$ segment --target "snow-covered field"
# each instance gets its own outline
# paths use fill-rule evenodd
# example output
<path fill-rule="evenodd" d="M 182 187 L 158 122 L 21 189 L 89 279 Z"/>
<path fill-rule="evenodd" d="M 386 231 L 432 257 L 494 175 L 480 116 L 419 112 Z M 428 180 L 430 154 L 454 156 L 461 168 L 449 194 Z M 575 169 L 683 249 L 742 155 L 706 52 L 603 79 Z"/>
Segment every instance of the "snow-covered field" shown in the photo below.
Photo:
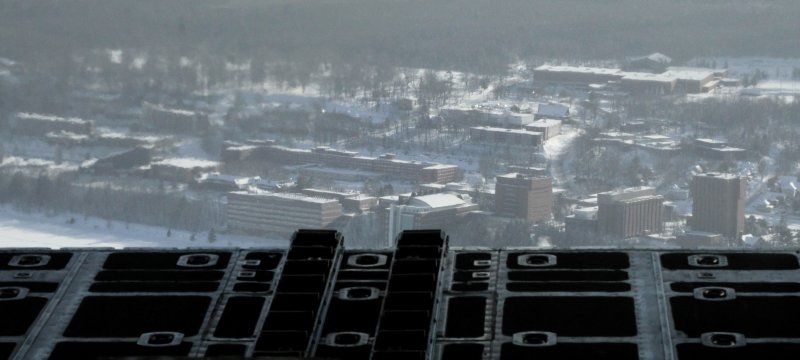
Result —
<path fill-rule="evenodd" d="M 89 217 L 86 221 L 82 215 L 62 215 L 50 216 L 39 213 L 24 213 L 0 206 L 0 247 L 26 247 L 49 248 L 84 247 L 110 247 L 114 248 L 149 247 L 183 248 L 194 247 L 288 247 L 288 240 L 270 239 L 217 233 L 217 240 L 209 244 L 207 233 L 198 233 L 192 242 L 190 232 L 171 229 L 171 236 L 167 237 L 167 229 L 137 224 L 126 225 L 121 222 Z M 67 222 L 70 218 L 76 219 L 72 225 Z"/>

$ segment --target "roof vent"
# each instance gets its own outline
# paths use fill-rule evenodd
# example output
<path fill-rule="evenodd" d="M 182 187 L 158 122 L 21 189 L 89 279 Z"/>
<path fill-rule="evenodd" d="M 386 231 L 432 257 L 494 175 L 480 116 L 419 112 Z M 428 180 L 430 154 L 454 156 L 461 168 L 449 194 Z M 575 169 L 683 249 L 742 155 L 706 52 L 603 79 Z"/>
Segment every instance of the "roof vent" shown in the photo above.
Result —
<path fill-rule="evenodd" d="M 528 332 L 520 332 L 513 334 L 512 343 L 517 346 L 534 347 L 541 347 L 552 346 L 556 344 L 556 334 L 551 332 L 530 331 Z"/>
<path fill-rule="evenodd" d="M 182 256 L 178 259 L 177 266 L 184 267 L 210 267 L 216 265 L 218 261 L 219 256 L 215 254 L 188 254 Z"/>
<path fill-rule="evenodd" d="M 333 347 L 353 347 L 362 346 L 368 344 L 370 339 L 369 335 L 365 333 L 359 332 L 335 332 L 327 335 L 325 339 L 325 345 Z"/>
<path fill-rule="evenodd" d="M 15 256 L 9 261 L 8 265 L 14 267 L 37 267 L 44 266 L 48 264 L 51 258 L 49 255 L 33 254 L 24 254 Z"/>
<path fill-rule="evenodd" d="M 555 255 L 549 254 L 524 254 L 517 257 L 517 265 L 524 267 L 546 267 L 553 266 L 557 264 L 557 259 Z"/>
<path fill-rule="evenodd" d="M 746 341 L 744 335 L 737 333 L 715 332 L 705 333 L 701 335 L 701 341 L 704 346 L 719 348 L 728 348 L 741 347 L 746 345 Z"/>
<path fill-rule="evenodd" d="M 688 258 L 689 265 L 697 267 L 726 267 L 728 264 L 727 258 L 722 255 L 702 254 L 700 255 L 690 255 Z"/>
<path fill-rule="evenodd" d="M 140 336 L 137 342 L 137 344 L 141 346 L 152 347 L 164 347 L 175 346 L 180 344 L 184 336 L 182 333 L 176 332 L 151 332 L 149 333 L 145 333 Z"/>

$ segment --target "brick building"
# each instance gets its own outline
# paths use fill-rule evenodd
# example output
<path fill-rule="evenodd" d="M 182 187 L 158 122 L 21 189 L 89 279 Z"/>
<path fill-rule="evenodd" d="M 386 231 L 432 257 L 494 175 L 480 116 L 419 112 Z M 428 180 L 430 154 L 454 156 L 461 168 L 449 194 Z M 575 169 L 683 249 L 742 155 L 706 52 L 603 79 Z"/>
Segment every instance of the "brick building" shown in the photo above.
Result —
<path fill-rule="evenodd" d="M 495 210 L 498 215 L 522 219 L 535 223 L 550 221 L 552 214 L 553 197 L 552 184 L 552 178 L 544 176 L 529 176 L 518 173 L 512 173 L 498 176 L 497 175 L 495 191 Z"/>
<path fill-rule="evenodd" d="M 654 188 L 646 187 L 631 188 L 615 192 L 609 192 L 598 194 L 598 211 L 597 215 L 598 231 L 603 234 L 621 238 L 628 238 L 642 235 L 662 233 L 663 229 L 664 208 L 662 196 L 656 194 Z"/>

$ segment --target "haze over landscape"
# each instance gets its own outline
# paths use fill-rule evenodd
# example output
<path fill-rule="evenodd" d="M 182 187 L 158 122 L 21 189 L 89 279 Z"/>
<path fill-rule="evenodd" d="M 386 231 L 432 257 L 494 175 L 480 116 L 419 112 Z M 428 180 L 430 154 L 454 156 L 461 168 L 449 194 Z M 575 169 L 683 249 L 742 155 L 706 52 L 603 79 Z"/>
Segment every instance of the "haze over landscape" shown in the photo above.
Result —
<path fill-rule="evenodd" d="M 340 229 L 352 247 L 390 246 L 400 230 L 443 227 L 459 245 L 569 247 L 584 246 L 660 247 L 732 246 L 797 247 L 800 228 L 800 195 L 797 191 L 800 148 L 800 24 L 800 3 L 795 1 L 697 0 L 663 1 L 640 0 L 486 1 L 481 0 L 165 1 L 76 0 L 42 1 L 0 0 L 0 228 L 9 235 L 2 246 L 57 246 L 65 246 L 250 246 L 284 244 L 298 227 Z"/>

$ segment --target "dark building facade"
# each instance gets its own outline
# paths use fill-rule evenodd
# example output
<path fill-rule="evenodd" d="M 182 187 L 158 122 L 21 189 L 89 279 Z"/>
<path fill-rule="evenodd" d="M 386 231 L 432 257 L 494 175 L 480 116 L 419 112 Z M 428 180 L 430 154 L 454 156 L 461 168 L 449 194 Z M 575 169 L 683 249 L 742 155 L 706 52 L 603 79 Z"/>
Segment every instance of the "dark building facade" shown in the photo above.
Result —
<path fill-rule="evenodd" d="M 744 223 L 745 219 L 744 210 L 746 199 L 747 179 L 729 174 L 708 173 L 694 176 L 691 189 L 693 200 L 691 226 L 692 230 L 719 233 L 731 239 L 739 239 L 744 231 Z"/>

